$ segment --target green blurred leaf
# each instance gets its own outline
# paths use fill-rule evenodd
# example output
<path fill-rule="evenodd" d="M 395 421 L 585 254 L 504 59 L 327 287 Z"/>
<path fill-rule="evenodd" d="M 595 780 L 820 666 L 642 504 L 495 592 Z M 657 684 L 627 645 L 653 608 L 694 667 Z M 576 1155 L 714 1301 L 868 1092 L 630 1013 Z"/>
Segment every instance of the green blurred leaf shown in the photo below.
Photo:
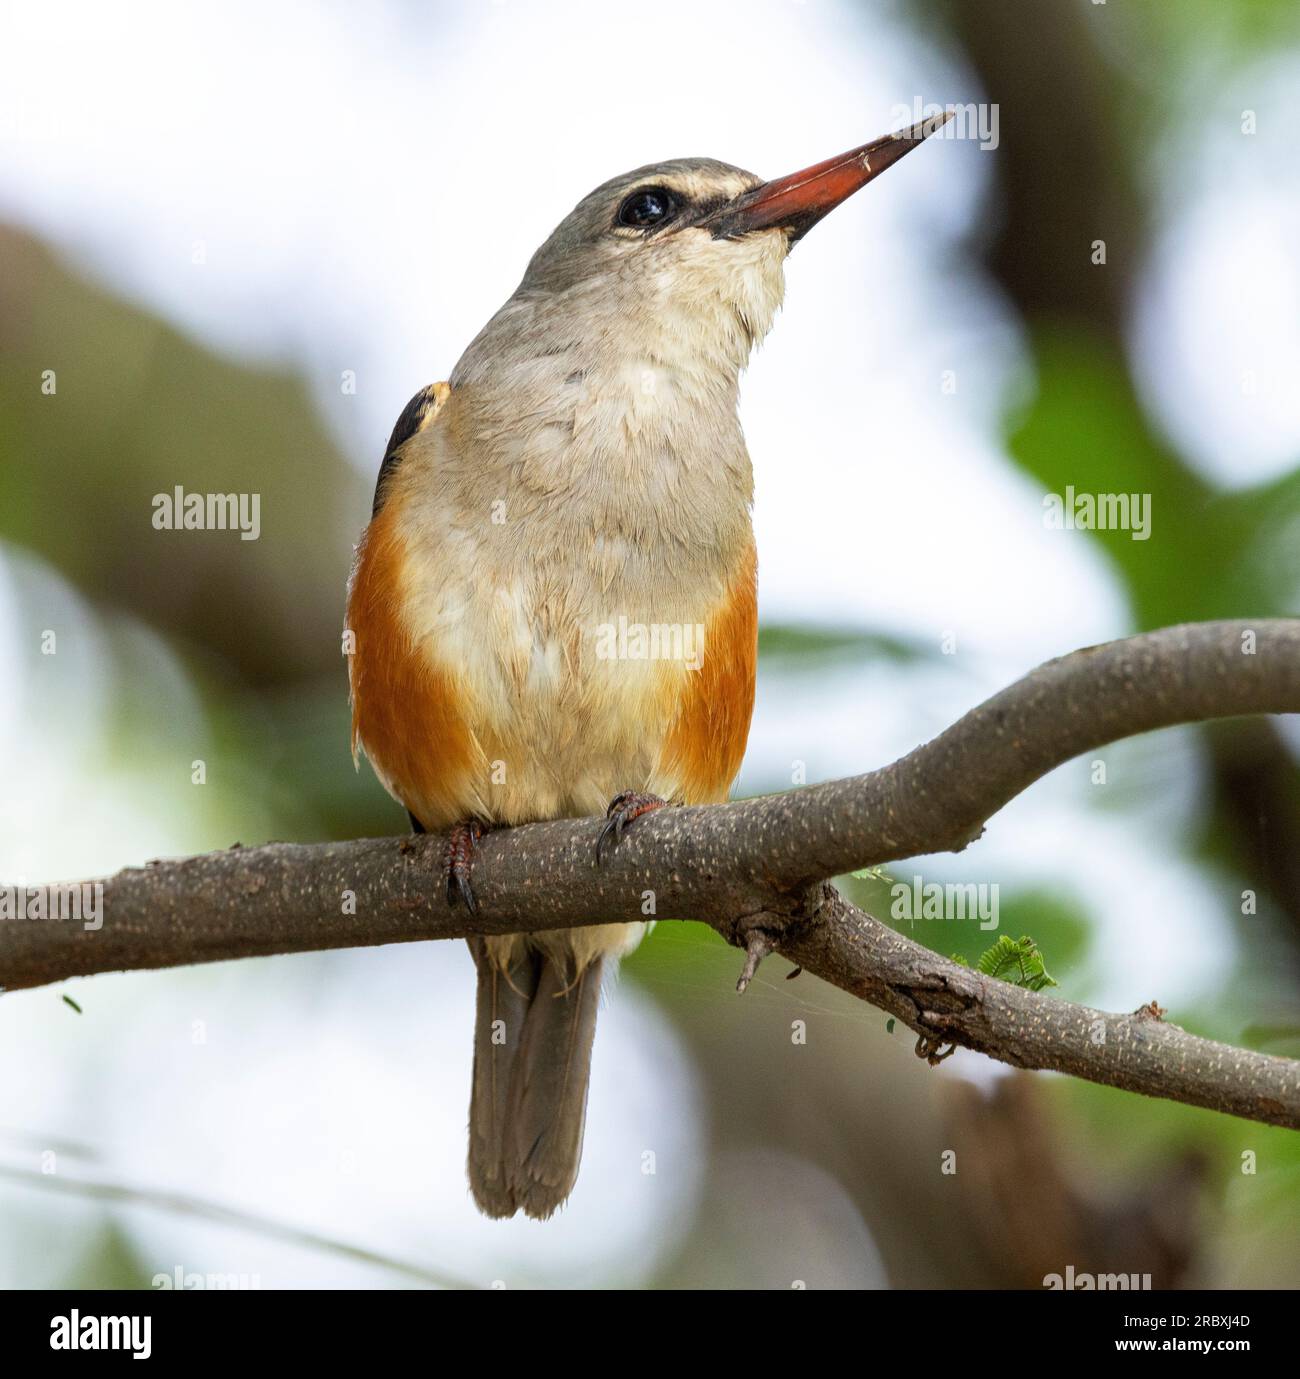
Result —
<path fill-rule="evenodd" d="M 779 623 L 760 626 L 758 641 L 759 657 L 768 662 L 805 664 L 810 668 L 823 666 L 827 663 L 860 659 L 883 660 L 898 664 L 914 664 L 930 658 L 938 653 L 923 643 L 883 633 L 840 628 L 822 628 Z"/>

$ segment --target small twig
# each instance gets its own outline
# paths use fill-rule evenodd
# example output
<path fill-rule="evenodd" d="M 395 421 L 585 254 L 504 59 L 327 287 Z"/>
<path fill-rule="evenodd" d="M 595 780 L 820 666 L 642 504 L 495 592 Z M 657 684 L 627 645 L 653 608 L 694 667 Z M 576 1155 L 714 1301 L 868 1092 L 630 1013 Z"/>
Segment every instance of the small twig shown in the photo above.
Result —
<path fill-rule="evenodd" d="M 761 961 L 774 950 L 774 944 L 770 936 L 762 929 L 755 927 L 748 930 L 746 937 L 746 959 L 736 986 L 738 994 L 743 994 L 754 976 Z"/>
<path fill-rule="evenodd" d="M 433 1287 L 455 1290 L 474 1289 L 474 1285 L 442 1272 L 391 1257 L 292 1225 L 184 1194 L 44 1173 L 0 1163 L 0 1177 L 31 1187 L 130 1205 L 138 1205 L 200 1218 L 285 1241 L 291 1244 L 324 1251 L 408 1276 Z"/>

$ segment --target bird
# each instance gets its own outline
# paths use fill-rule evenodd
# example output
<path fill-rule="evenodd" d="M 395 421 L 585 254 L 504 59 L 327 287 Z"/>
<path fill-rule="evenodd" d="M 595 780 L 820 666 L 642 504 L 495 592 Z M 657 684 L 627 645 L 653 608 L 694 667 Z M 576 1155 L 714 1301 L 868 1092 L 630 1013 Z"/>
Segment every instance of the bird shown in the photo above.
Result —
<path fill-rule="evenodd" d="M 471 342 L 446 380 L 421 389 L 398 417 L 381 464 L 370 518 L 356 548 L 346 596 L 352 741 L 420 833 L 447 833 L 443 872 L 448 900 L 475 912 L 473 853 L 486 830 L 557 818 L 605 815 L 593 865 L 605 864 L 636 819 L 665 806 L 725 801 L 741 765 L 753 710 L 757 653 L 757 559 L 751 520 L 753 474 L 738 414 L 739 377 L 783 302 L 785 257 L 821 218 L 926 138 L 948 118 L 942 114 L 775 181 L 707 157 L 662 161 L 611 179 L 583 198 L 534 254 L 516 291 Z M 485 1216 L 549 1218 L 568 1198 L 578 1177 L 600 987 L 648 930 L 646 922 L 468 939 L 478 979 L 467 1163 L 470 1193 Z"/>

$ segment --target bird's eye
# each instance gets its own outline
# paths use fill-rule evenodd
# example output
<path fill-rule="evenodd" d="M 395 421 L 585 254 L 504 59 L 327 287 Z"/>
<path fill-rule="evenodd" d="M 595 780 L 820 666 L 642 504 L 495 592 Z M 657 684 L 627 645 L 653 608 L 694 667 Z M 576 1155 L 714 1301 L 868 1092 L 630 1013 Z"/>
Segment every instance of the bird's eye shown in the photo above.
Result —
<path fill-rule="evenodd" d="M 651 187 L 637 190 L 628 195 L 622 203 L 617 214 L 618 224 L 635 228 L 647 228 L 659 225 L 672 217 L 678 206 L 677 198 L 667 188 Z"/>

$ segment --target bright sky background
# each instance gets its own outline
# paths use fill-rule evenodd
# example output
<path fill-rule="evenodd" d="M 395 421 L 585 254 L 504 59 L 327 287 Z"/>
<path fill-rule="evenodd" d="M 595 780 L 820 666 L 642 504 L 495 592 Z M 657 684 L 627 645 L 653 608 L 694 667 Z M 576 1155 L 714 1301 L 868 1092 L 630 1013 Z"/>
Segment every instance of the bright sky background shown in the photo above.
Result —
<path fill-rule="evenodd" d="M 413 5 L 61 3 L 5 5 L 0 33 L 0 216 L 44 234 L 78 266 L 226 354 L 300 370 L 359 467 L 372 474 L 395 416 L 417 387 L 448 376 L 461 349 L 514 288 L 533 249 L 583 193 L 618 171 L 661 158 L 707 153 L 775 177 L 890 130 L 899 104 L 981 101 L 973 76 L 915 38 L 892 5 L 854 7 L 839 0 L 752 0 L 744 5 L 690 2 Z M 790 260 L 785 310 L 745 382 L 743 416 L 755 465 L 763 616 L 891 629 L 933 643 L 955 631 L 961 654 L 928 685 L 881 668 L 872 678 L 762 685 L 745 779 L 770 785 L 796 756 L 809 761 L 809 777 L 882 763 L 1045 657 L 1130 631 L 1120 592 L 1084 535 L 1044 530 L 1039 493 L 1001 457 L 998 424 L 1004 401 L 1029 389 L 1017 326 L 964 250 L 978 235 L 998 154 L 934 139 L 819 226 Z M 1227 181 L 1208 175 L 1203 137 L 1228 141 L 1223 120 L 1248 101 L 1233 87 L 1155 140 L 1167 208 L 1133 326 L 1143 388 L 1162 425 L 1222 482 L 1257 481 L 1293 463 L 1300 444 L 1300 292 L 1293 249 L 1300 232 L 1297 190 L 1270 179 L 1300 103 L 1294 59 L 1250 86 L 1273 93 L 1256 156 L 1235 160 Z M 1190 996 L 1214 983 L 1229 939 L 1212 903 L 1170 859 L 1185 820 L 1178 800 L 1195 764 L 1172 735 L 1158 760 L 1171 796 L 1143 825 L 1085 809 L 1085 776 L 1061 773 L 1011 810 L 962 875 L 1061 879 L 1115 896 L 1102 922 L 1127 932 L 1130 972 L 1162 971 L 1161 997 Z M 60 732 L 11 676 L 0 688 L 0 723 L 37 795 L 0 814 L 0 860 L 31 879 L 106 869 L 180 846 L 174 803 L 124 779 L 78 856 L 52 851 L 47 812 L 86 768 L 95 741 Z M 609 1142 L 691 1095 L 689 1063 L 649 1002 L 624 990 L 603 1020 L 595 1096 L 632 1098 L 636 1112 L 592 1121 L 584 1180 L 598 1183 Z M 344 1011 L 327 1025 L 348 1048 L 332 1066 L 365 1117 L 386 1104 L 462 1105 L 469 987 L 463 1007 L 438 1015 L 458 1062 L 435 1079 L 407 1054 L 390 1068 L 382 1031 Z M 174 1175 L 180 1187 L 216 1174 L 214 1196 L 264 1193 L 283 1216 L 333 1180 L 250 1162 L 220 1169 L 199 1159 Z M 480 1268 L 530 1258 L 526 1229 L 489 1238 L 463 1200 L 457 1137 L 442 1173 L 447 1227 Z M 146 977 L 98 980 L 123 1011 L 191 1006 Z M 213 1116 L 273 1115 L 282 1068 L 274 1060 Z M 24 1004 L 0 1005 L 0 1082 L 19 1076 Z M 325 1079 L 285 1135 L 329 1135 L 325 1073 L 300 1064 L 295 1077 Z M 256 1052 L 227 1039 L 204 1086 L 219 1100 Z M 0 556 L 0 638 L 14 580 L 45 578 L 52 597 L 79 602 L 49 575 Z M 341 1234 L 399 1239 L 404 1203 L 396 1197 L 370 1222 L 340 1219 Z M 606 1182 L 565 1218 L 576 1242 L 610 1207 Z M 1242 361 L 1264 359 L 1264 407 L 1241 404 Z M 647 1206 L 610 1248 L 645 1251 L 654 1215 Z M 55 1123 L 79 1091 L 27 1088 Z M 1178 933 L 1149 922 L 1163 894 L 1185 905 Z M 96 1073 L 109 1081 L 144 1060 L 119 1047 Z M 377 979 L 412 982 L 400 956 L 373 958 Z M 658 1075 L 615 1080 L 612 1067 L 645 1068 L 659 1050 Z M 166 1183 L 166 1164 L 143 1161 L 130 1176 Z M 273 1038 L 284 1048 L 299 1036 L 291 1011 Z M 339 394 L 342 370 L 357 372 L 357 396 Z M 1149 991 L 1101 992 L 1132 1007 Z M 195 1144 L 203 1141 L 203 1112 L 190 1107 Z M 177 712 L 196 711 L 177 677 Z M 468 966 L 459 950 L 428 961 Z M 1170 845 L 1152 866 L 1150 839 Z"/>

